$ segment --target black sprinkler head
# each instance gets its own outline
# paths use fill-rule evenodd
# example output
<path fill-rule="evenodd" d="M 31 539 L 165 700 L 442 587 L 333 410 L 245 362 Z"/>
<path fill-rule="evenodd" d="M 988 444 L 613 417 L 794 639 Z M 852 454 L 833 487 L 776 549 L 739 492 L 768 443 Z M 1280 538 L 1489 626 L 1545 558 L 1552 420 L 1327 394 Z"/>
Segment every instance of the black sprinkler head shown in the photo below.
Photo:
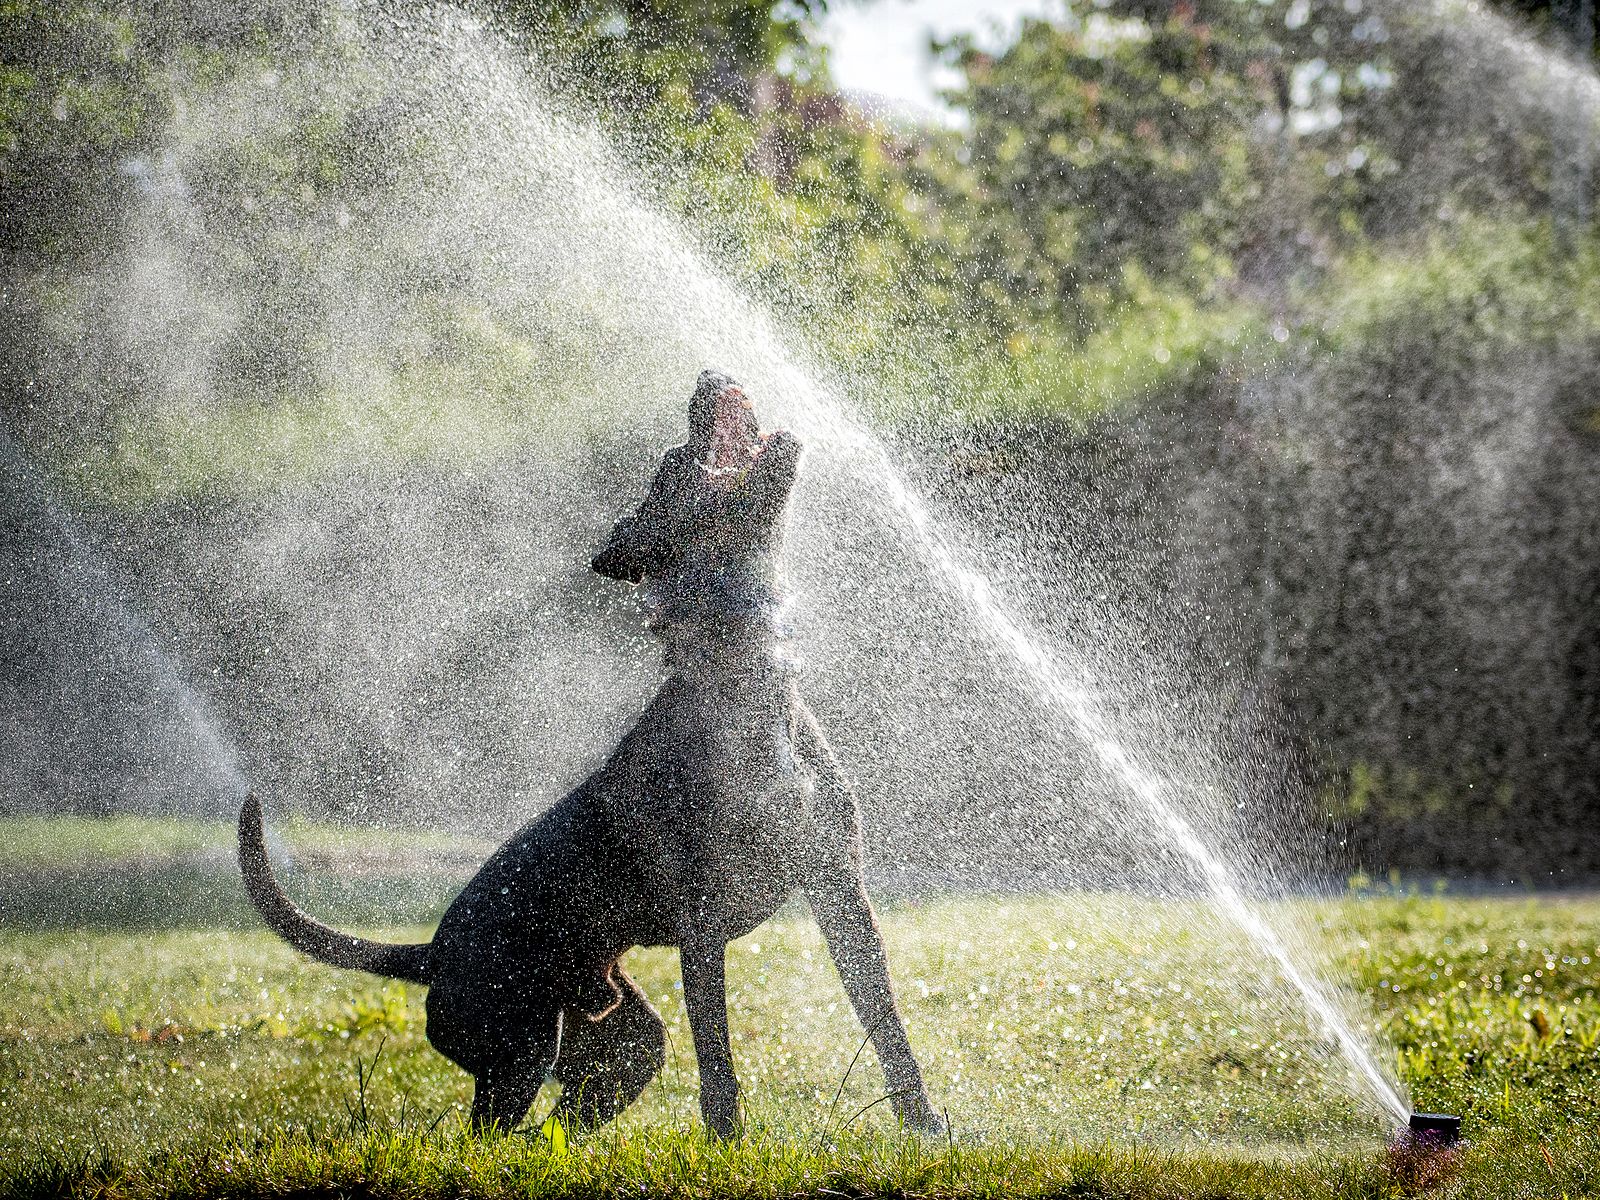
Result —
<path fill-rule="evenodd" d="M 1441 1148 L 1454 1146 L 1460 1139 L 1460 1117 L 1454 1115 L 1414 1112 L 1408 1121 L 1411 1137 L 1418 1143 Z"/>

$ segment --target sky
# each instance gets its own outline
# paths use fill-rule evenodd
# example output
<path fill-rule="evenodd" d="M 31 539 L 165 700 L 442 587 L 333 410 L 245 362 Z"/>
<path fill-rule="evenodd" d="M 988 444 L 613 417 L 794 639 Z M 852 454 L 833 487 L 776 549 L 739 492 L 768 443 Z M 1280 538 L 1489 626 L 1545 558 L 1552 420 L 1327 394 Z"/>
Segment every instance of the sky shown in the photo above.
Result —
<path fill-rule="evenodd" d="M 953 118 L 937 97 L 937 89 L 953 81 L 953 72 L 937 69 L 928 52 L 929 36 L 947 37 L 958 32 L 976 32 L 984 42 L 995 42 L 997 31 L 1015 29 L 1024 15 L 1059 13 L 1062 0 L 880 0 L 864 6 L 835 2 L 821 25 L 823 39 L 830 47 L 830 65 L 835 82 L 846 92 L 871 94 L 886 99 L 897 109 L 947 122 Z"/>

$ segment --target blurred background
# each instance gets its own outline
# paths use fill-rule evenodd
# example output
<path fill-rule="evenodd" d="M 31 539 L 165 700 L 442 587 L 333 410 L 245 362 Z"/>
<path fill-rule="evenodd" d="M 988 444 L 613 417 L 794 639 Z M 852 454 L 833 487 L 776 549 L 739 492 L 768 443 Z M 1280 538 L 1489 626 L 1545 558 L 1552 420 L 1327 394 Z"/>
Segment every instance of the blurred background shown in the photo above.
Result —
<path fill-rule="evenodd" d="M 250 783 L 299 819 L 498 835 L 589 770 L 655 687 L 658 666 L 629 598 L 588 574 L 589 548 L 636 496 L 675 427 L 697 363 L 653 344 L 627 315 L 657 284 L 566 259 L 587 191 L 504 97 L 527 93 L 604 137 L 599 173 L 615 171 L 848 389 L 936 506 L 1004 563 L 1053 635 L 1113 646 L 1129 694 L 1149 690 L 1186 734 L 1263 780 L 1305 869 L 1528 885 L 1593 882 L 1600 863 L 1600 247 L 1596 233 L 1594 11 L 1589 1 L 1092 0 L 994 4 L 729 0 L 483 0 L 431 7 L 254 0 L 16 0 L 0 17 L 0 814 L 19 820 L 141 817 L 176 822 L 227 818 Z M 817 638 L 812 695 L 863 786 L 877 865 L 948 865 L 951 841 L 981 842 L 971 879 L 1025 876 L 1094 840 L 1092 804 L 1044 846 L 1022 815 L 1064 804 L 1021 728 L 1014 784 L 952 769 L 1001 719 L 964 692 L 968 660 L 930 671 L 846 631 Z M 462 46 L 483 46 L 493 70 L 450 73 Z M 891 573 L 855 598 L 862 612 L 896 596 Z M 976 814 L 1000 812 L 1012 834 L 999 853 Z"/>

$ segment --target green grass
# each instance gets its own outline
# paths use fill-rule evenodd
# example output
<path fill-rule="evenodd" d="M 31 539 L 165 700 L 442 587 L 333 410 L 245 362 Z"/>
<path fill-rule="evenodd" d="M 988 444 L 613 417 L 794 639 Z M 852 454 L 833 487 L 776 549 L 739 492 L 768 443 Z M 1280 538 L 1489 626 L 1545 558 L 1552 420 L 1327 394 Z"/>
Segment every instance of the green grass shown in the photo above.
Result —
<path fill-rule="evenodd" d="M 175 859 L 233 853 L 237 831 L 234 823 L 186 818 L 123 816 L 102 819 L 54 816 L 0 818 L 0 871 L 53 869 L 124 862 L 148 863 L 151 859 Z M 430 830 L 395 831 L 299 821 L 273 826 L 293 853 L 321 858 L 391 859 L 400 856 L 443 856 L 480 859 L 494 848 L 494 840 Z"/>
<path fill-rule="evenodd" d="M 103 820 L 44 816 L 0 818 L 0 927 L 32 931 L 117 930 L 165 930 L 177 928 L 255 928 L 259 923 L 243 892 L 234 864 L 236 831 L 231 822 L 125 816 Z M 292 857 L 287 876 L 314 909 L 342 914 L 349 921 L 425 922 L 434 918 L 459 885 L 493 849 L 495 841 L 483 837 L 424 830 L 403 831 L 290 821 L 272 830 Z"/>
<path fill-rule="evenodd" d="M 889 907 L 883 917 L 905 1016 L 936 1101 L 948 1109 L 954 1135 L 944 1142 L 901 1138 L 891 1124 L 870 1050 L 850 1069 L 861 1039 L 811 920 L 792 910 L 729 949 L 732 1030 L 750 1130 L 736 1145 L 712 1145 L 697 1131 L 696 1082 L 672 952 L 637 950 L 627 960 L 670 1025 L 669 1068 L 616 1127 L 557 1151 L 534 1132 L 479 1145 L 460 1128 L 470 1081 L 425 1044 L 421 990 L 308 964 L 263 932 L 204 928 L 0 932 L 0 1196 L 336 1195 L 726 1195 L 1379 1196 L 1403 1193 L 1419 1182 L 1383 1152 L 1381 1124 L 1345 1090 L 1343 1066 L 1248 954 L 1198 906 L 1104 894 L 1100 896 L 950 899 Z M 1407 897 L 1286 906 L 1279 915 L 1330 949 L 1326 970 L 1371 1018 L 1419 1106 L 1464 1114 L 1472 1145 L 1451 1170 L 1458 1195 L 1600 1195 L 1600 900 L 1468 900 Z"/>

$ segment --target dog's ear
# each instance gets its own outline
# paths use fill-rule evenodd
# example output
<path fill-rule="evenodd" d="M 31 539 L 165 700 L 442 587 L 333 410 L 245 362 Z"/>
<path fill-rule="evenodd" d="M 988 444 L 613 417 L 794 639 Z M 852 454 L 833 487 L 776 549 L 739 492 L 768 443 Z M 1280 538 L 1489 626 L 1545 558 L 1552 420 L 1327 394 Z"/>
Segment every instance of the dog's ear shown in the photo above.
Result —
<path fill-rule="evenodd" d="M 710 446 L 715 424 L 716 398 L 720 391 L 731 382 L 719 373 L 708 370 L 702 372 L 688 403 L 688 421 L 689 435 L 687 445 L 696 457 L 703 457 Z"/>
<path fill-rule="evenodd" d="M 642 582 L 647 570 L 646 560 L 647 540 L 641 536 L 639 516 L 622 518 L 614 527 L 606 543 L 591 561 L 592 569 L 603 576 L 635 584 Z"/>

